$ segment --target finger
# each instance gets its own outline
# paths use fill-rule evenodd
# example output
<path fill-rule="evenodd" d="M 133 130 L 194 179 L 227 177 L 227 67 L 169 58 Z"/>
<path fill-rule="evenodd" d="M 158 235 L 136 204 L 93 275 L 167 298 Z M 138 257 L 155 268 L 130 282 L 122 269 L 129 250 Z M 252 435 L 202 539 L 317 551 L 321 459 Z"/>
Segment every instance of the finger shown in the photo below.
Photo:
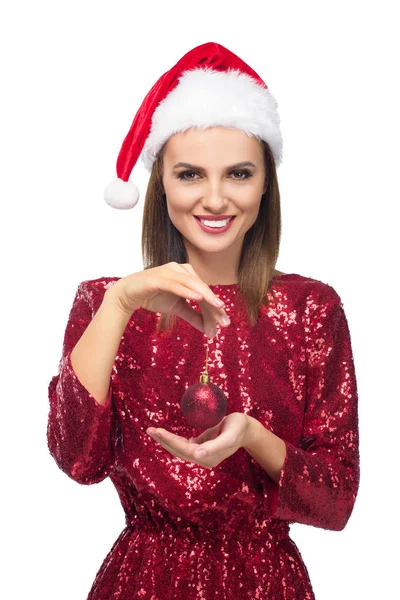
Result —
<path fill-rule="evenodd" d="M 190 263 L 185 263 L 181 264 L 181 267 L 186 270 L 197 276 L 197 274 L 194 269 Z"/>
<path fill-rule="evenodd" d="M 211 321 L 208 319 L 204 318 L 204 323 L 203 328 L 204 326 L 204 332 L 207 336 L 209 339 L 213 339 L 216 336 L 217 332 L 217 328 L 215 322 L 215 320 Z"/>
<path fill-rule="evenodd" d="M 207 312 L 207 316 L 209 311 L 204 311 L 200 312 L 191 308 L 184 298 L 179 298 L 171 312 L 181 317 L 202 333 L 207 335 L 211 339 L 215 337 L 217 333 L 217 327 L 214 319 L 212 319 L 208 316 L 206 317 L 204 313 Z"/>
<path fill-rule="evenodd" d="M 196 329 L 200 331 L 201 333 L 205 333 L 203 316 L 200 312 L 195 310 L 188 304 L 184 298 L 180 298 L 175 305 L 171 312 L 177 315 L 185 320 Z"/>
<path fill-rule="evenodd" d="M 175 434 L 167 430 L 160 428 L 162 429 L 157 429 L 153 432 L 157 436 L 158 440 L 163 442 L 169 445 L 173 449 L 182 453 L 186 453 L 188 448 L 188 440 L 185 438 Z"/>
<path fill-rule="evenodd" d="M 182 273 L 181 269 L 177 270 L 177 276 L 179 275 L 183 278 L 182 284 L 188 286 L 188 279 L 185 273 L 191 274 L 190 281 L 190 288 L 202 295 L 205 301 L 207 302 L 218 311 L 223 311 L 224 303 L 199 276 L 195 273 L 191 265 L 185 264 L 181 265 L 177 265 L 180 267 L 186 272 Z"/>
<path fill-rule="evenodd" d="M 161 438 L 155 439 L 155 441 L 171 454 L 185 461 L 198 463 L 198 459 L 194 454 L 194 449 L 189 451 L 188 452 L 188 447 L 187 440 L 182 440 L 182 438 L 179 440 L 187 443 L 183 445 L 183 451 L 180 444 L 172 443 L 168 443 L 165 438 L 167 437 L 163 434 L 163 439 Z"/>
<path fill-rule="evenodd" d="M 190 439 L 189 441 L 193 440 L 192 441 L 199 444 L 203 444 L 205 442 L 215 438 L 217 436 L 220 429 L 220 423 L 216 425 L 203 431 L 200 435 Z"/>
<path fill-rule="evenodd" d="M 226 327 L 230 325 L 230 321 L 229 317 L 225 311 L 224 308 L 218 309 L 216 307 L 212 306 L 204 300 L 199 300 L 198 303 L 201 309 L 205 323 L 204 331 L 209 333 L 209 337 L 213 337 L 216 335 L 217 325 L 219 325 L 222 327 Z"/>
<path fill-rule="evenodd" d="M 196 456 L 197 451 L 202 449 L 204 446 L 193 448 L 189 448 L 189 443 L 187 439 L 172 433 L 172 432 L 163 429 L 161 430 L 156 430 L 154 433 L 157 435 L 158 439 L 157 441 L 172 453 L 181 458 L 185 460 L 193 460 L 193 452 Z"/>
<path fill-rule="evenodd" d="M 181 459 L 186 461 L 190 461 L 194 462 L 194 457 L 190 456 L 186 453 L 183 453 L 177 450 L 175 447 L 171 446 L 165 442 L 160 440 L 156 440 L 156 442 L 171 454 Z"/>
<path fill-rule="evenodd" d="M 182 438 L 164 430 L 161 431 L 150 427 L 147 431 L 148 435 L 158 443 L 172 453 L 176 453 L 181 452 L 182 448 L 181 442 L 188 442 Z"/>
<path fill-rule="evenodd" d="M 217 295 L 213 293 L 211 289 L 201 280 L 193 268 L 189 263 L 186 263 L 179 265 L 182 269 L 191 274 L 205 287 L 205 292 L 203 292 L 202 288 L 197 286 L 195 289 L 202 295 L 204 299 L 198 301 L 204 316 L 205 324 L 204 330 L 211 339 L 216 336 L 216 329 L 215 324 L 218 323 L 222 326 L 225 327 L 230 324 L 230 320 L 224 308 L 224 304 L 221 306 L 216 306 L 215 301 L 219 299 Z M 224 317 L 229 320 L 223 322 L 222 320 Z"/>
<path fill-rule="evenodd" d="M 226 432 L 219 435 L 219 436 L 211 440 L 209 440 L 201 444 L 195 451 L 195 458 L 206 458 L 237 445 L 230 432 Z"/>

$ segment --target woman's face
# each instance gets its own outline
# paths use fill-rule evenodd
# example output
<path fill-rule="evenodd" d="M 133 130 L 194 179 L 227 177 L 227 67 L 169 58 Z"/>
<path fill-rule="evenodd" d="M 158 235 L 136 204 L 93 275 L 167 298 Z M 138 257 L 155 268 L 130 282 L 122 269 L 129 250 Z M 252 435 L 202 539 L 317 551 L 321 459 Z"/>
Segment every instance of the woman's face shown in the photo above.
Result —
<path fill-rule="evenodd" d="M 226 253 L 226 257 L 238 257 L 245 234 L 257 219 L 262 195 L 265 190 L 265 172 L 263 148 L 258 140 L 239 130 L 218 126 L 203 131 L 192 129 L 175 134 L 167 141 L 164 158 L 163 182 L 170 219 L 183 236 L 186 248 L 197 254 L 211 252 Z M 206 232 L 200 226 L 195 216 L 207 217 L 235 217 L 229 228 L 223 232 L 215 234 Z"/>

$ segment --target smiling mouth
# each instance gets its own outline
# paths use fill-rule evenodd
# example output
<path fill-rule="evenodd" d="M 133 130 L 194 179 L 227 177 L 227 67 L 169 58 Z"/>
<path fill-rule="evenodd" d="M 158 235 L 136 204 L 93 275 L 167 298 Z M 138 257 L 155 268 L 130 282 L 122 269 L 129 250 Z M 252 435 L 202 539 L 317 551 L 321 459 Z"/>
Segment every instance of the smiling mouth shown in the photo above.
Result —
<path fill-rule="evenodd" d="M 202 217 L 198 215 L 193 215 L 195 218 L 205 220 L 212 220 L 214 221 L 232 219 L 230 218 L 235 218 L 236 215 L 228 215 L 220 217 L 218 217 L 206 216 Z"/>
<path fill-rule="evenodd" d="M 222 218 L 204 218 L 193 215 L 197 220 L 202 221 L 209 221 L 217 223 L 220 221 L 227 221 L 229 222 L 235 219 L 236 217 L 236 215 L 234 215 Z"/>
<path fill-rule="evenodd" d="M 197 221 L 199 226 L 204 232 L 212 234 L 222 234 L 228 230 L 229 230 L 232 224 L 236 217 L 232 216 L 231 218 L 225 219 L 211 219 L 213 220 L 203 219 L 205 220 L 199 218 L 194 215 Z M 213 225 L 210 224 L 213 223 Z"/>

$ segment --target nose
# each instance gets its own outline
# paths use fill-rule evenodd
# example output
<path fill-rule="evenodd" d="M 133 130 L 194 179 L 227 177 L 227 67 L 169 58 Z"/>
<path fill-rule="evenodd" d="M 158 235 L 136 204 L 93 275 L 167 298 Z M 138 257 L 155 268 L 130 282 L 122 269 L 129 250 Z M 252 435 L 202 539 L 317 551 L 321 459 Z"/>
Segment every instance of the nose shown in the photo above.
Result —
<path fill-rule="evenodd" d="M 204 191 L 203 204 L 204 208 L 209 210 L 212 212 L 220 213 L 224 206 L 226 206 L 228 198 L 226 197 L 223 182 L 217 180 L 208 182 Z"/>

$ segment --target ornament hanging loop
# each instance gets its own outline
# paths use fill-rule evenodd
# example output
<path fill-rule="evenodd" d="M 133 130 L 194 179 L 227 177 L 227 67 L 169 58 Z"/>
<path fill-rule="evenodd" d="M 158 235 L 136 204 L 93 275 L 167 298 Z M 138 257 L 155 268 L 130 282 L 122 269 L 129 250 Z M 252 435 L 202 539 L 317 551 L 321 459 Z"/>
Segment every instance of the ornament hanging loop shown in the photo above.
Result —
<path fill-rule="evenodd" d="M 200 380 L 199 378 L 200 383 L 207 383 L 209 382 L 208 367 L 208 352 L 209 344 L 208 339 L 207 337 L 206 346 L 206 355 L 205 366 L 205 370 L 200 376 Z"/>

